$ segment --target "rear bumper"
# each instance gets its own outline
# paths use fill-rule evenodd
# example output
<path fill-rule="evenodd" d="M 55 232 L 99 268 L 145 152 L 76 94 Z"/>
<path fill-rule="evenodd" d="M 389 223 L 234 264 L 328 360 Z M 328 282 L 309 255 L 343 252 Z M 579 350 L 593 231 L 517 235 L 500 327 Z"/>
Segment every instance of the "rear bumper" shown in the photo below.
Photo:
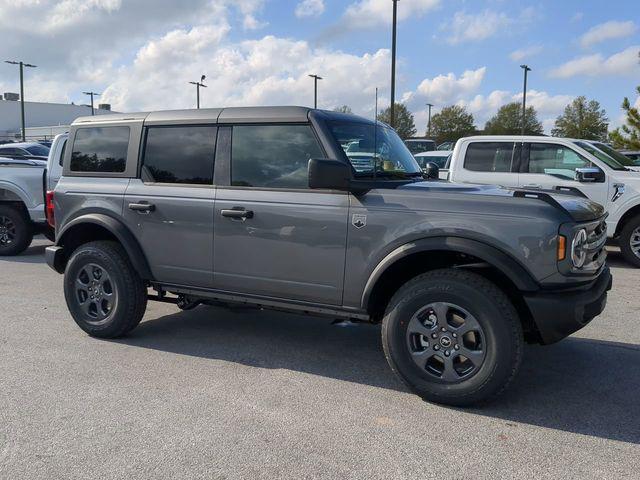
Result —
<path fill-rule="evenodd" d="M 45 254 L 46 264 L 54 270 L 59 273 L 64 273 L 64 264 L 63 251 L 62 247 L 56 246 L 50 246 L 45 248 Z"/>
<path fill-rule="evenodd" d="M 597 279 L 588 285 L 576 289 L 566 290 L 557 290 L 552 292 L 540 291 L 533 294 L 525 294 L 524 299 L 532 313 L 533 319 L 538 329 L 543 344 L 549 344 L 554 343 L 568 336 L 587 325 L 590 321 L 601 313 L 605 309 L 607 298 L 607 292 L 612 288 L 612 278 L 609 267 L 605 267 Z"/>

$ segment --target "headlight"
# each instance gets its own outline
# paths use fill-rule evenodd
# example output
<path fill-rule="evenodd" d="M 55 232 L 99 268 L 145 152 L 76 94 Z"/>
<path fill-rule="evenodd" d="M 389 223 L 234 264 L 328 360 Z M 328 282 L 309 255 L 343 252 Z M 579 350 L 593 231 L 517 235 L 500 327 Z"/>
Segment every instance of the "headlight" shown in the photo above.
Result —
<path fill-rule="evenodd" d="M 579 269 L 583 267 L 585 263 L 587 254 L 585 249 L 587 242 L 588 237 L 585 229 L 582 229 L 576 233 L 572 242 L 571 249 L 571 259 L 574 267 Z"/>

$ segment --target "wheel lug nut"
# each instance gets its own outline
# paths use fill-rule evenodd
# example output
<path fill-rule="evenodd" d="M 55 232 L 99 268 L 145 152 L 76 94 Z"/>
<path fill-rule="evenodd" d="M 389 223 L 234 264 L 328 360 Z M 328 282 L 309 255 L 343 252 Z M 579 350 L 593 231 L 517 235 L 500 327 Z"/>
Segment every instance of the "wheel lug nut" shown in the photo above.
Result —
<path fill-rule="evenodd" d="M 434 350 L 439 350 L 440 349 L 439 345 L 435 345 L 434 348 Z"/>
<path fill-rule="evenodd" d="M 433 336 L 431 337 L 435 339 L 439 336 L 438 335 L 437 333 L 434 333 L 430 336 Z"/>
<path fill-rule="evenodd" d="M 446 330 L 446 328 L 442 327 L 441 330 L 443 332 L 447 331 Z"/>
<path fill-rule="evenodd" d="M 459 350 L 460 346 L 459 348 L 459 345 L 455 345 L 454 348 L 455 350 Z"/>
<path fill-rule="evenodd" d="M 450 351 L 445 351 L 445 356 L 448 357 L 450 356 Z"/>
<path fill-rule="evenodd" d="M 453 338 L 457 338 L 457 334 L 456 333 L 452 333 Z"/>

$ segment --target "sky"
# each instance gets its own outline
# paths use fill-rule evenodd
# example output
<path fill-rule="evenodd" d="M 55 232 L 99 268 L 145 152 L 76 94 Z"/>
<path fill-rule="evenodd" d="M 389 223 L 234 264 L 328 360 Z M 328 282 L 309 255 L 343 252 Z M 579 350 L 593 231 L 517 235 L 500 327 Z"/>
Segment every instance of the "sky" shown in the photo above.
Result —
<path fill-rule="evenodd" d="M 312 105 L 313 81 L 308 74 L 322 75 L 319 85 L 319 108 L 332 109 L 346 103 L 359 115 L 374 117 L 376 87 L 379 91 L 380 109 L 390 103 L 391 26 L 392 0 L 0 0 L 0 60 L 21 60 L 39 66 L 25 71 L 25 99 L 35 101 L 88 103 L 83 91 L 101 92 L 98 102 L 111 104 L 116 111 L 143 111 L 195 107 L 195 87 L 187 83 L 206 75 L 206 88 L 201 91 L 201 107 L 260 105 Z M 612 128 L 625 121 L 620 106 L 625 95 L 640 107 L 634 88 L 640 83 L 640 7 L 637 0 L 399 0 L 398 5 L 398 57 L 396 98 L 405 102 L 414 115 L 419 133 L 426 130 L 428 102 L 435 105 L 433 113 L 448 105 L 460 104 L 472 112 L 479 128 L 504 104 L 522 98 L 523 62 L 530 66 L 527 103 L 534 106 L 548 133 L 568 102 L 580 94 L 599 101 L 607 112 Z M 17 66 L 0 63 L 0 92 L 19 91 Z"/>

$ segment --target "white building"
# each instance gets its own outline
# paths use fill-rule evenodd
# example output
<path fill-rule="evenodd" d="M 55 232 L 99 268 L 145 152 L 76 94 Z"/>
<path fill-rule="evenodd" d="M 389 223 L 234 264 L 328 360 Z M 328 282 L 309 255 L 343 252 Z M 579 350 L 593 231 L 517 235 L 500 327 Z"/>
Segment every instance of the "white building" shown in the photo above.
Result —
<path fill-rule="evenodd" d="M 47 127 L 49 130 L 59 126 L 65 127 L 71 124 L 77 117 L 91 115 L 91 107 L 84 105 L 64 104 L 33 102 L 26 101 L 25 104 L 25 118 L 26 132 L 27 136 L 34 135 L 39 135 L 39 128 L 37 134 L 29 127 Z M 14 101 L 0 100 L 0 139 L 15 139 L 20 137 L 21 131 L 21 109 L 19 101 Z M 104 114 L 113 113 L 109 110 L 95 108 L 95 114 Z"/>

